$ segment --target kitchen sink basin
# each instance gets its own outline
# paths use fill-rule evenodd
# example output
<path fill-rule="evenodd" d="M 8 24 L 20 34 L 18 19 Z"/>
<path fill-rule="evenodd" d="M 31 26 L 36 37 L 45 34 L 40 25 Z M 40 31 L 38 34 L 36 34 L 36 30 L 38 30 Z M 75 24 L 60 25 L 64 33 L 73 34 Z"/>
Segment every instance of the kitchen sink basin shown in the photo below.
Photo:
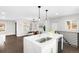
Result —
<path fill-rule="evenodd" d="M 45 37 L 47 38 L 42 38 L 35 41 L 42 43 L 48 41 L 52 39 L 51 37 Z"/>

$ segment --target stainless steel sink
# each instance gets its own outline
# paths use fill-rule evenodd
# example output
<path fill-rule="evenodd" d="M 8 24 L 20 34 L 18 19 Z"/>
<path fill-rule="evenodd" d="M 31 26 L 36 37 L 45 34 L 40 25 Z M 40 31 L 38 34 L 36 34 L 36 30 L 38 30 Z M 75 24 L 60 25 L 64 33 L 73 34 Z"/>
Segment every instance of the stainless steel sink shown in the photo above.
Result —
<path fill-rule="evenodd" d="M 35 41 L 37 41 L 41 43 L 45 42 L 52 39 L 51 37 L 45 37 L 47 38 L 42 38 Z"/>

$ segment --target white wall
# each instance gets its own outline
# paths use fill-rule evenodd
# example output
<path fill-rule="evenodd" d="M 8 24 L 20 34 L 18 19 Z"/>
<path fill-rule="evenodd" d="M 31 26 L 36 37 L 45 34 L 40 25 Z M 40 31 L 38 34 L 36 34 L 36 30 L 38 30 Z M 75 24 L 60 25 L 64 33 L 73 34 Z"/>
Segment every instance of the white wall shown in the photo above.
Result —
<path fill-rule="evenodd" d="M 15 21 L 8 21 L 10 20 L 4 21 L 0 20 L 1 23 L 2 21 L 5 25 L 5 31 L 1 31 L 0 34 L 10 35 L 14 35 L 15 33 Z"/>
<path fill-rule="evenodd" d="M 22 22 L 23 21 L 19 20 L 17 22 L 17 36 L 23 35 L 22 34 Z"/>
<path fill-rule="evenodd" d="M 79 15 L 77 16 L 68 16 L 57 18 L 51 19 L 53 20 L 49 22 L 52 23 L 56 23 L 57 25 L 57 30 L 60 31 L 69 31 L 66 27 L 66 21 L 71 21 L 76 23 L 77 25 L 77 29 L 72 31 L 73 32 L 79 32 Z"/>

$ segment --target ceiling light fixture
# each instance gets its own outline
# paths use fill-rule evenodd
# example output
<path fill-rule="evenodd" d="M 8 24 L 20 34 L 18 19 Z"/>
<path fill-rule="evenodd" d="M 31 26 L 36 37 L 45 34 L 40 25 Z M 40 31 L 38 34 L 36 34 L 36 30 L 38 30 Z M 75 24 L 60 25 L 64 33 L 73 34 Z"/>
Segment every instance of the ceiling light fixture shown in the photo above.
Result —
<path fill-rule="evenodd" d="M 5 15 L 5 12 L 3 11 L 2 10 L 1 15 Z"/>
<path fill-rule="evenodd" d="M 59 15 L 59 13 L 56 13 L 56 15 Z"/>
<path fill-rule="evenodd" d="M 46 11 L 46 21 L 47 19 L 47 14 L 48 10 L 44 10 Z"/>
<path fill-rule="evenodd" d="M 40 22 L 40 10 L 41 6 L 38 6 L 39 10 L 39 17 L 38 18 Z"/>

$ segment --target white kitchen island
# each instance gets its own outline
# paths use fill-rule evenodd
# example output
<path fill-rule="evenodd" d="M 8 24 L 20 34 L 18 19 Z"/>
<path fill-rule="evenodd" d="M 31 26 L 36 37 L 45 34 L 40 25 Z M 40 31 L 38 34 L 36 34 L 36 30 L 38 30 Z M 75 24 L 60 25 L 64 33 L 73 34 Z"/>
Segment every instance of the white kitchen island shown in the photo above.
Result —
<path fill-rule="evenodd" d="M 63 49 L 63 36 L 64 35 L 58 34 L 44 33 L 42 34 L 34 35 L 32 36 L 24 37 L 23 43 L 25 44 L 23 44 L 24 48 L 24 53 L 57 53 L 58 51 L 58 42 L 61 37 L 61 43 L 62 41 L 61 46 L 62 51 Z"/>

